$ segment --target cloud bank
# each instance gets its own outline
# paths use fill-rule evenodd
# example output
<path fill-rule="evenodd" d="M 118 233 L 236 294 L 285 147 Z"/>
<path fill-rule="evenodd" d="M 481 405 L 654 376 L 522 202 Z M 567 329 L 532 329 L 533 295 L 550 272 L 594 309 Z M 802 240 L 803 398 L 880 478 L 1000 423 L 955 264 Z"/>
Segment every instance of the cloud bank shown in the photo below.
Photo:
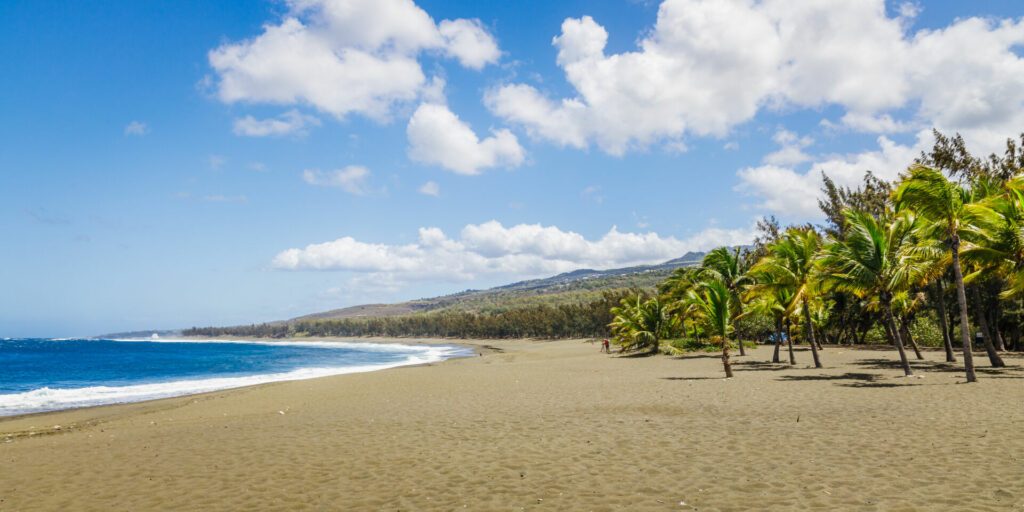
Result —
<path fill-rule="evenodd" d="M 581 268 L 605 269 L 632 265 L 658 263 L 681 256 L 690 251 L 706 250 L 717 246 L 749 243 L 753 237 L 753 228 L 731 230 L 711 228 L 684 239 L 660 236 L 655 233 L 624 233 L 613 227 L 598 240 L 589 240 L 577 233 L 539 224 L 520 224 L 507 227 L 496 221 L 464 226 L 457 238 L 452 238 L 436 227 L 421 228 L 416 243 L 397 245 L 363 242 L 350 237 L 281 251 L 272 261 L 273 268 L 288 270 L 346 271 L 370 274 L 391 281 L 468 281 L 487 276 L 522 278 L 540 277 Z"/>
<path fill-rule="evenodd" d="M 670 146 L 687 136 L 725 136 L 731 128 L 754 118 L 761 110 L 839 106 L 847 112 L 839 122 L 852 129 L 877 133 L 906 131 L 916 124 L 971 133 L 979 138 L 1000 140 L 1024 124 L 1024 61 L 1014 49 L 1024 43 L 1024 20 L 965 18 L 937 30 L 910 31 L 917 9 L 908 3 L 891 17 L 883 0 L 836 2 L 816 0 L 666 0 L 660 5 L 656 25 L 638 42 L 637 50 L 613 54 L 605 53 L 608 31 L 590 16 L 566 19 L 553 43 L 557 50 L 557 62 L 576 94 L 555 99 L 529 84 L 514 83 L 492 88 L 484 99 L 491 112 L 524 128 L 531 136 L 563 146 L 585 148 L 594 145 L 615 156 L 659 142 Z M 909 119 L 897 117 L 904 110 Z"/>

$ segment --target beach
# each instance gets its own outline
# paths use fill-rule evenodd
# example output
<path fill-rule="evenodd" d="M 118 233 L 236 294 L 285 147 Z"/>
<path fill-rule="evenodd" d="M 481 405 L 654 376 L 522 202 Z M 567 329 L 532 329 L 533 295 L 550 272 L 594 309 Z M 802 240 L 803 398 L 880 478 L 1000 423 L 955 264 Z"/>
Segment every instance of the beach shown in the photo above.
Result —
<path fill-rule="evenodd" d="M 1008 369 L 991 370 L 979 352 L 979 384 L 965 384 L 961 367 L 944 365 L 942 352 L 925 351 L 926 362 L 911 361 L 917 376 L 904 378 L 894 350 L 829 347 L 821 353 L 825 369 L 813 369 L 809 352 L 798 351 L 798 365 L 770 364 L 771 348 L 760 347 L 734 359 L 736 378 L 725 380 L 717 354 L 633 357 L 601 354 L 597 343 L 562 341 L 466 341 L 479 355 L 434 364 L 265 385 L 169 399 L 0 419 L 0 510 L 907 510 L 1024 510 L 1024 358 L 1007 353 Z"/>

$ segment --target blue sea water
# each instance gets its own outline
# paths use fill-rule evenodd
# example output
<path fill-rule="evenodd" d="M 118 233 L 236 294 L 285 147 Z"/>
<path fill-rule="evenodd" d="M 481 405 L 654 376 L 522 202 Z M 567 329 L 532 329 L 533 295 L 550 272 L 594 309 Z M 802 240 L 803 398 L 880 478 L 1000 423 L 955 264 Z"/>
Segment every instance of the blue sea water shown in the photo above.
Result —
<path fill-rule="evenodd" d="M 185 341 L 178 340 L 0 339 L 0 416 L 55 410 L 183 395 L 284 380 L 295 380 L 439 361 L 447 358 L 468 355 L 468 350 L 459 347 L 327 342 Z"/>

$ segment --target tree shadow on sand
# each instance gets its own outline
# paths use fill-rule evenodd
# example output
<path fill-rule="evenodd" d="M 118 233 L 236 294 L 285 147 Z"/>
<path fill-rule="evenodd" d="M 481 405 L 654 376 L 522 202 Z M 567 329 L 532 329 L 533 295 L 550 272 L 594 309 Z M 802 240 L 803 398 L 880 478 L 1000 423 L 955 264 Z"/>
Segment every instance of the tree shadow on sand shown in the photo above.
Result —
<path fill-rule="evenodd" d="M 846 372 L 848 373 L 833 375 L 788 375 L 782 376 L 777 380 L 785 382 L 818 381 L 833 381 L 836 385 L 844 387 L 861 388 L 889 388 L 905 386 L 914 386 L 919 384 L 908 381 L 898 382 L 883 382 L 880 380 L 886 377 L 882 374 L 854 372 Z"/>
<path fill-rule="evenodd" d="M 705 353 L 701 354 L 687 353 L 673 356 L 674 359 L 682 360 L 703 359 L 721 359 L 721 353 Z"/>
<path fill-rule="evenodd" d="M 914 359 L 910 361 L 912 369 L 917 371 L 932 372 L 963 373 L 964 369 L 961 362 L 955 363 L 940 362 Z M 1016 366 L 1007 366 L 1002 368 L 980 367 L 976 366 L 975 370 L 978 374 L 994 378 L 1024 379 L 1024 367 Z M 862 359 L 851 364 L 867 369 L 899 370 L 903 369 L 899 360 L 878 359 Z"/>
<path fill-rule="evenodd" d="M 615 354 L 617 358 L 625 358 L 627 359 L 652 357 L 658 354 L 647 351 L 638 352 L 622 353 Z"/>
<path fill-rule="evenodd" d="M 774 363 L 762 361 L 740 361 L 732 363 L 733 369 L 738 372 L 763 371 L 780 371 L 794 368 L 794 366 L 786 363 Z"/>
<path fill-rule="evenodd" d="M 719 377 L 661 377 L 660 379 L 664 380 L 685 381 L 711 380 L 722 380 L 725 378 L 724 375 Z"/>

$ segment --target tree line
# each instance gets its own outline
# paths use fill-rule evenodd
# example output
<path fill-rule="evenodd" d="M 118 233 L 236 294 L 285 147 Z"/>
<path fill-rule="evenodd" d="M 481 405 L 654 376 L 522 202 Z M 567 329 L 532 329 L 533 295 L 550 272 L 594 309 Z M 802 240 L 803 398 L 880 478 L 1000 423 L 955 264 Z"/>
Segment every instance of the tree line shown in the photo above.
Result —
<path fill-rule="evenodd" d="M 868 172 L 860 188 L 839 187 L 826 175 L 819 205 L 827 220 L 823 226 L 801 225 L 782 227 L 774 217 L 761 220 L 753 247 L 746 249 L 720 247 L 708 253 L 699 267 L 678 269 L 650 296 L 639 294 L 624 299 L 611 310 L 613 339 L 625 351 L 660 351 L 664 340 L 676 337 L 702 338 L 720 347 L 725 375 L 731 377 L 731 347 L 736 343 L 742 356 L 745 348 L 736 339 L 753 336 L 774 343 L 773 362 L 780 362 L 780 352 L 785 345 L 789 364 L 795 364 L 794 337 L 809 347 L 815 367 L 821 367 L 825 343 L 865 343 L 869 332 L 879 332 L 894 349 L 906 376 L 913 373 L 907 346 L 918 360 L 924 358 L 911 326 L 930 322 L 944 349 L 946 361 L 954 364 L 960 351 L 968 382 L 976 381 L 973 350 L 982 348 L 991 367 L 1004 367 L 1001 351 L 1022 349 L 1021 323 L 1024 306 L 1024 150 L 1024 140 L 1008 140 L 1005 153 L 978 159 L 969 153 L 961 136 L 949 137 L 935 131 L 935 145 L 890 184 Z M 976 332 L 981 347 L 973 347 Z"/>
<path fill-rule="evenodd" d="M 564 304 L 530 304 L 521 307 L 484 312 L 474 311 L 447 310 L 389 317 L 371 317 L 319 320 L 307 320 L 285 323 L 269 323 L 228 327 L 194 327 L 183 332 L 185 336 L 229 336 L 279 338 L 312 336 L 317 337 L 351 337 L 366 336 L 399 337 L 490 338 L 594 338 L 610 336 L 609 325 L 612 320 L 611 307 L 627 296 L 635 296 L 643 291 L 636 289 L 617 289 L 602 292 L 597 299 L 585 302 Z"/>

